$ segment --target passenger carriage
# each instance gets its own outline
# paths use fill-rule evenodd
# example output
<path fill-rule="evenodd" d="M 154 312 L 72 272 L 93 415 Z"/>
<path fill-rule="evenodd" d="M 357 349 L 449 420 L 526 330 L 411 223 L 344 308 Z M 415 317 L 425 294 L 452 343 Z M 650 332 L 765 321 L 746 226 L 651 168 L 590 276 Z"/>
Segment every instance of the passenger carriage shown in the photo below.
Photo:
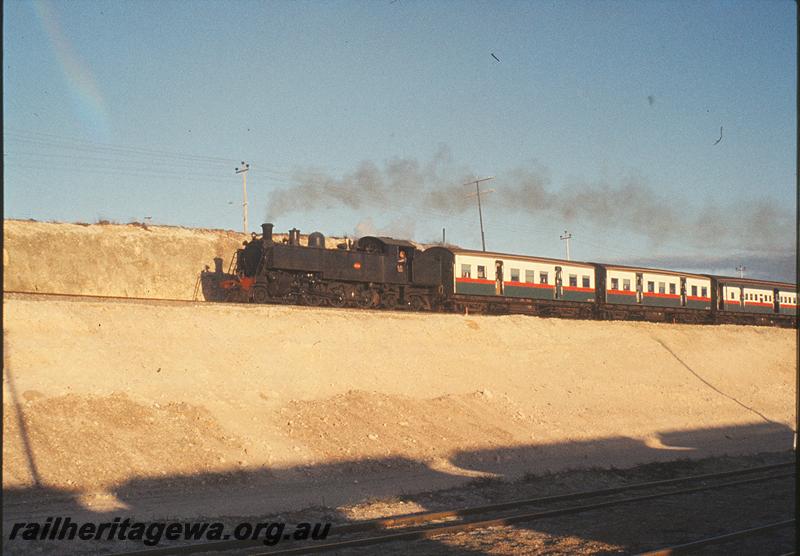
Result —
<path fill-rule="evenodd" d="M 455 294 L 541 300 L 559 300 L 591 303 L 595 301 L 595 266 L 591 264 L 564 260 L 457 249 L 448 249 L 453 255 L 453 290 Z"/>
<path fill-rule="evenodd" d="M 605 272 L 605 302 L 609 304 L 636 305 L 654 307 L 698 309 L 711 311 L 712 306 L 712 283 L 710 277 L 682 272 L 615 265 L 603 265 Z"/>
<path fill-rule="evenodd" d="M 789 284 L 770 281 L 728 277 L 716 277 L 719 302 L 718 307 L 720 311 L 759 314 L 774 314 L 797 315 L 797 290 L 789 287 Z"/>

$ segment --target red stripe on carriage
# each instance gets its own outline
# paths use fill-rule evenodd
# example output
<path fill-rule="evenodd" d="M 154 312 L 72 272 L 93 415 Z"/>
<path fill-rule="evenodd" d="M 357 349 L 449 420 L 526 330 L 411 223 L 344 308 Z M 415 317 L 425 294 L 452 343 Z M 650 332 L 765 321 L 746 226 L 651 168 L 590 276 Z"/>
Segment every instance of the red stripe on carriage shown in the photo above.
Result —
<path fill-rule="evenodd" d="M 547 284 L 540 284 L 525 282 L 508 281 L 503 283 L 508 286 L 521 287 L 537 288 L 550 289 L 554 289 L 555 286 Z"/>
<path fill-rule="evenodd" d="M 481 279 L 477 278 L 473 279 L 473 278 L 457 277 L 456 282 L 467 283 L 490 284 L 488 285 L 496 284 L 494 280 Z"/>
<path fill-rule="evenodd" d="M 675 294 L 658 293 L 652 292 L 645 292 L 642 294 L 646 297 L 653 297 L 664 298 L 679 299 L 681 295 Z"/>

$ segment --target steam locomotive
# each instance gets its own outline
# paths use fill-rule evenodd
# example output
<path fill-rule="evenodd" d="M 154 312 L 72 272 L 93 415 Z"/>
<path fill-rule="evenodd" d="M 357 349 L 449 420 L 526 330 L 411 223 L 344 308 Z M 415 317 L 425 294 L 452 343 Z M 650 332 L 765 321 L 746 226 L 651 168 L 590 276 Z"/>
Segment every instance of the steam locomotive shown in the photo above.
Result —
<path fill-rule="evenodd" d="M 797 293 L 796 284 L 653 269 L 476 251 L 446 246 L 419 248 L 412 242 L 385 237 L 368 236 L 327 249 L 321 232 L 310 233 L 305 246 L 301 244 L 299 229 L 292 229 L 282 242 L 273 241 L 273 224 L 262 224 L 262 236 L 255 236 L 237 251 L 231 269 L 224 273 L 221 259 L 215 259 L 215 270 L 203 272 L 201 278 L 205 299 L 241 302 L 297 304 L 319 306 L 397 309 L 505 314 L 516 313 L 545 316 L 606 320 L 639 320 L 707 324 L 748 324 L 796 327 Z"/>

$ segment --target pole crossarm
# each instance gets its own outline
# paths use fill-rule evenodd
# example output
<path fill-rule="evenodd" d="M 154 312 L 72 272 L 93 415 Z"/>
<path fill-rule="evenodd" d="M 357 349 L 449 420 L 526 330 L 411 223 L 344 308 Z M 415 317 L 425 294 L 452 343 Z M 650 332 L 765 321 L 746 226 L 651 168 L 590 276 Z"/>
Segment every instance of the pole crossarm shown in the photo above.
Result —
<path fill-rule="evenodd" d="M 560 239 L 566 241 L 566 260 L 571 260 L 570 257 L 570 239 L 572 238 L 572 234 L 569 232 L 565 230 L 563 235 L 560 236 Z"/>

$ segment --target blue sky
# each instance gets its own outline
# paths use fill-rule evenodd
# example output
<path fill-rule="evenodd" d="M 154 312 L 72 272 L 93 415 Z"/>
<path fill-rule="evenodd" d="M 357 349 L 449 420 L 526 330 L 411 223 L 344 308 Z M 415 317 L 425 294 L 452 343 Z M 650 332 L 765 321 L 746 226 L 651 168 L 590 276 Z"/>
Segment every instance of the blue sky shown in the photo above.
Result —
<path fill-rule="evenodd" d="M 328 234 L 383 233 L 428 241 L 438 239 L 444 226 L 449 240 L 465 247 L 480 248 L 477 209 L 465 180 L 494 175 L 483 204 L 488 249 L 544 256 L 563 256 L 562 232 L 571 230 L 573 259 L 632 262 L 732 274 L 737 264 L 746 264 L 753 276 L 794 278 L 796 203 L 796 5 L 792 2 L 445 2 L 397 0 L 362 2 L 152 1 L 4 2 L 4 193 L 6 217 L 91 222 L 101 218 L 125 222 L 150 216 L 155 223 L 241 229 L 241 178 L 233 173 L 240 160 L 251 163 L 248 182 L 251 229 L 270 215 L 278 229 L 320 230 Z"/>

